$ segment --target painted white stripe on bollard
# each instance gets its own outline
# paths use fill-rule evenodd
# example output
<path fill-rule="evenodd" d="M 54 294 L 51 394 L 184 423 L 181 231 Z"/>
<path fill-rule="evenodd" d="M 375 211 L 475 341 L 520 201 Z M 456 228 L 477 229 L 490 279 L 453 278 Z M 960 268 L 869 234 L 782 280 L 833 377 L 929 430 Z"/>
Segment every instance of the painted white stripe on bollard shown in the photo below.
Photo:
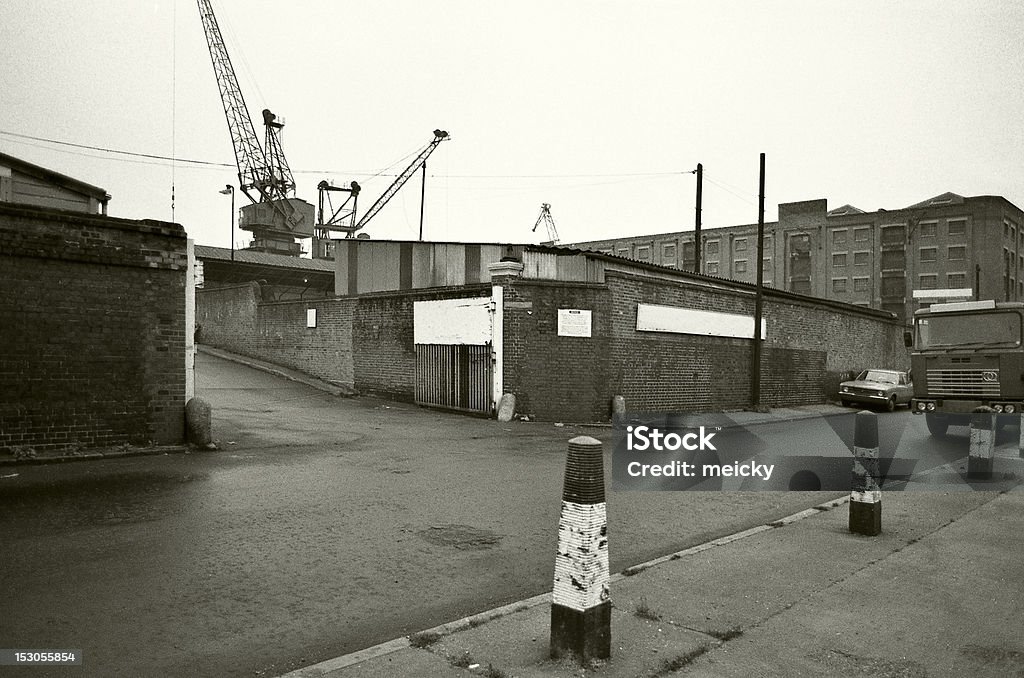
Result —
<path fill-rule="evenodd" d="M 881 533 L 881 492 L 878 484 L 879 470 L 879 450 L 877 417 L 873 412 L 861 411 L 856 414 L 853 454 L 854 458 L 853 464 L 852 487 L 850 498 L 849 532 L 870 536 L 875 536 Z"/>
<path fill-rule="evenodd" d="M 970 426 L 970 443 L 967 472 L 967 479 L 972 480 L 988 480 L 992 478 L 993 465 L 995 446 L 996 420 L 995 410 L 989 407 L 977 407 L 971 415 Z"/>

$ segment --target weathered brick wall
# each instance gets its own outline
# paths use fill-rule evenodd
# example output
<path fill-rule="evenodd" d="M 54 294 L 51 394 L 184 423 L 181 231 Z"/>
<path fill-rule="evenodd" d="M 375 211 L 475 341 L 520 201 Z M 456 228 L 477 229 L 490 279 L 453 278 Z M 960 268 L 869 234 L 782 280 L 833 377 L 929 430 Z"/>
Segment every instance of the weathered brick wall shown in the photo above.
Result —
<path fill-rule="evenodd" d="M 329 382 L 352 387 L 355 381 L 354 373 L 352 331 L 354 301 L 350 299 L 319 299 L 302 301 L 262 302 L 261 288 L 256 282 L 197 290 L 197 323 L 199 327 L 199 342 L 205 344 L 301 371 Z M 309 309 L 316 309 L 316 327 L 307 327 L 307 313 Z"/>
<path fill-rule="evenodd" d="M 489 293 L 489 286 L 477 286 L 414 292 L 384 293 L 342 298 L 281 302 L 262 302 L 259 285 L 250 283 L 245 285 L 200 290 L 197 295 L 197 323 L 201 326 L 200 339 L 202 343 L 299 370 L 330 382 L 353 387 L 360 392 L 409 401 L 415 398 L 415 352 L 413 326 L 413 301 L 476 296 Z M 317 328 L 306 328 L 306 309 L 317 309 Z"/>
<path fill-rule="evenodd" d="M 546 420 L 585 422 L 607 419 L 609 412 L 607 393 L 609 361 L 609 295 L 603 285 L 525 280 L 517 280 L 513 285 L 503 285 L 503 300 L 505 311 L 503 390 L 517 395 L 517 411 Z M 558 313 L 560 309 L 592 310 L 592 338 L 558 336 Z"/>
<path fill-rule="evenodd" d="M 148 220 L 134 221 L 25 206 L 0 204 L 0 450 L 24 447 L 39 450 L 153 443 L 170 444 L 182 442 L 184 433 L 186 233 L 179 225 Z"/>
<path fill-rule="evenodd" d="M 505 390 L 517 394 L 517 411 L 540 418 L 587 421 L 607 419 L 611 396 L 623 394 L 630 409 L 699 411 L 749 408 L 751 404 L 751 341 L 742 339 L 636 331 L 636 304 L 655 304 L 753 316 L 754 296 L 748 291 L 608 272 L 605 286 L 551 283 L 516 278 L 504 285 L 505 321 Z M 763 312 L 769 330 L 762 352 L 761 405 L 772 407 L 813 404 L 835 398 L 839 381 L 850 373 L 868 366 L 907 367 L 907 355 L 902 345 L 902 326 L 870 312 L 835 304 L 776 295 L 766 297 Z M 592 308 L 594 337 L 588 340 L 557 336 L 557 308 Z"/>

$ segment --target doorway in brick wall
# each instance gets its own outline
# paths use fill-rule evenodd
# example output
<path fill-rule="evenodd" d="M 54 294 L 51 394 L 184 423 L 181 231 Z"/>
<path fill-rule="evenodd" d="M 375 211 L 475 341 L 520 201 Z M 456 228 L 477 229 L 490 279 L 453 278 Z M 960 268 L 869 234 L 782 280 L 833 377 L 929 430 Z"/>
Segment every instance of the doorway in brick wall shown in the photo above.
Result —
<path fill-rule="evenodd" d="M 493 411 L 493 381 L 492 324 L 494 315 L 490 296 L 414 302 L 414 334 L 416 361 L 415 388 L 415 402 L 421 405 L 488 415 Z"/>

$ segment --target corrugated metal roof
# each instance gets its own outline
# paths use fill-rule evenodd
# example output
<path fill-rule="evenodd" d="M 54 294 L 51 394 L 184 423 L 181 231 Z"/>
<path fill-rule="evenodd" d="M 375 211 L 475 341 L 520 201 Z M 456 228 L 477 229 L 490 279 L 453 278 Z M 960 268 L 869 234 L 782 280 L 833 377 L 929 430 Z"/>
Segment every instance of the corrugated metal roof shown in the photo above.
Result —
<path fill-rule="evenodd" d="M 254 264 L 285 268 L 333 272 L 336 264 L 331 260 L 309 259 L 279 254 L 241 249 L 234 251 L 234 261 L 243 263 Z M 230 262 L 232 260 L 230 248 L 195 245 L 195 255 L 199 259 Z"/>

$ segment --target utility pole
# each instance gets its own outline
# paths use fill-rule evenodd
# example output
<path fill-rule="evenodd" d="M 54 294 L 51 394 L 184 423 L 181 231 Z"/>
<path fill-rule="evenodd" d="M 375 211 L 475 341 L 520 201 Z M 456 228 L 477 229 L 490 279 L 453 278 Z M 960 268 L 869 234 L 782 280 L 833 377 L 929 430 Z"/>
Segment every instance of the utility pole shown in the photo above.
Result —
<path fill-rule="evenodd" d="M 419 231 L 419 241 L 423 241 L 423 228 L 424 216 L 425 194 L 426 170 L 426 161 L 424 161 L 422 167 L 421 196 L 420 218 Z"/>
<path fill-rule="evenodd" d="M 761 368 L 761 333 L 763 298 L 763 253 L 765 182 L 765 153 L 760 153 L 759 192 L 758 234 L 757 243 L 757 273 L 755 297 L 754 330 L 752 357 L 752 409 L 757 412 L 760 408 Z"/>
<path fill-rule="evenodd" d="M 701 261 L 701 239 L 702 183 L 702 164 L 698 162 L 696 172 L 697 181 L 696 186 L 696 204 L 694 254 L 694 272 L 699 274 L 702 272 Z"/>

